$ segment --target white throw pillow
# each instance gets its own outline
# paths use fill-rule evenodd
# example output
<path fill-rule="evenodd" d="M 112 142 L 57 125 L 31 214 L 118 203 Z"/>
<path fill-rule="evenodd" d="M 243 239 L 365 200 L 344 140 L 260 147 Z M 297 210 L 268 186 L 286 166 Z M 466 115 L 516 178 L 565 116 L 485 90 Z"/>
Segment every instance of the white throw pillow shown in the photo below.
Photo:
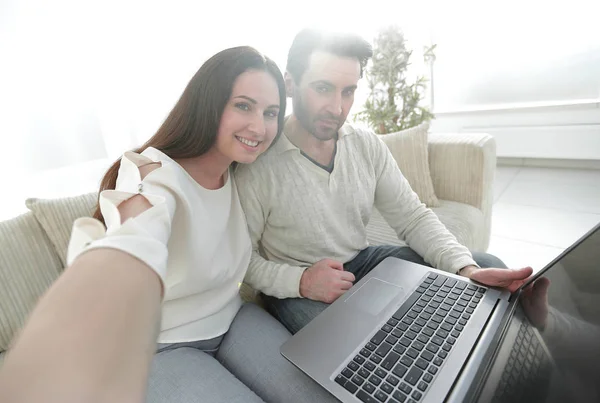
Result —
<path fill-rule="evenodd" d="M 71 234 L 73 223 L 77 218 L 92 216 L 96 206 L 97 200 L 97 193 L 93 192 L 79 196 L 55 199 L 41 199 L 31 198 L 26 201 L 26 205 L 34 214 L 54 246 L 63 266 L 66 266 L 66 258 L 67 250 Z"/>
<path fill-rule="evenodd" d="M 398 132 L 384 135 L 380 135 L 380 137 L 390 150 L 396 161 L 402 173 L 405 177 L 422 202 L 429 207 L 438 207 L 440 203 L 435 193 L 429 167 L 428 150 L 428 135 L 429 123 L 424 123 L 418 126 Z"/>

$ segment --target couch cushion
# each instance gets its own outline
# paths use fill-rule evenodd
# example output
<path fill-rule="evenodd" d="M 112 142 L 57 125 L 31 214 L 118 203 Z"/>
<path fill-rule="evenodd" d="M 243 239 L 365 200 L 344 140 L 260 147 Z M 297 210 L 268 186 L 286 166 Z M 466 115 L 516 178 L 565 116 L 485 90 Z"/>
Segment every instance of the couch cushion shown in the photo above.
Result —
<path fill-rule="evenodd" d="M 458 240 L 462 244 L 474 251 L 478 251 L 478 235 L 483 227 L 484 223 L 483 213 L 478 209 L 470 205 L 451 201 L 439 200 L 440 206 L 432 209 L 438 216 L 440 220 Z M 374 209 L 367 230 L 368 239 L 371 245 L 391 244 L 392 245 L 406 245 L 406 243 L 399 240 L 395 232 L 387 223 L 376 209 Z"/>
<path fill-rule="evenodd" d="M 33 214 L 29 212 L 16 218 L 0 223 L 0 287 L 0 352 L 7 349 L 14 335 L 23 325 L 30 311 L 35 305 L 39 298 L 59 275 L 62 265 L 60 260 L 53 246 Z"/>
<path fill-rule="evenodd" d="M 27 207 L 32 211 L 53 244 L 63 266 L 66 266 L 66 257 L 68 245 L 70 239 L 73 223 L 77 218 L 92 215 L 97 202 L 97 192 L 72 197 L 55 199 L 43 199 L 31 198 L 26 201 Z"/>
<path fill-rule="evenodd" d="M 397 163 L 402 173 L 408 181 L 412 188 L 417 194 L 422 202 L 431 207 L 436 207 L 440 205 L 435 193 L 429 167 L 428 150 L 428 134 L 429 124 L 425 123 L 418 126 L 398 132 L 379 136 L 389 148 Z"/>

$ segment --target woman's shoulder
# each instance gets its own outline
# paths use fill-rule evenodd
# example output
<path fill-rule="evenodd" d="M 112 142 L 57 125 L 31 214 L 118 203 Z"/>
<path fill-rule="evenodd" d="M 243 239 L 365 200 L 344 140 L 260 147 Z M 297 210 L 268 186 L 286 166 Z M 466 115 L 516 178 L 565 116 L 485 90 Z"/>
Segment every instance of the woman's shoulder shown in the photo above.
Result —
<path fill-rule="evenodd" d="M 166 154 L 158 149 L 157 149 L 153 147 L 147 147 L 140 153 L 138 154 L 145 156 L 155 159 L 167 160 L 171 160 L 171 158 Z"/>
<path fill-rule="evenodd" d="M 141 179 L 153 171 L 158 170 L 162 172 L 169 171 L 173 171 L 172 167 L 174 166 L 179 167 L 177 163 L 161 151 L 152 147 L 148 147 L 140 153 L 132 151 L 125 152 L 122 157 L 121 165 L 126 168 L 126 171 L 139 172 Z M 162 168 L 168 168 L 166 169 L 160 169 Z"/>
<path fill-rule="evenodd" d="M 177 164 L 162 152 L 153 148 L 147 148 L 141 153 L 130 151 L 124 153 L 122 157 L 117 178 L 116 188 L 118 189 L 127 188 L 125 189 L 142 188 L 150 182 L 168 187 L 178 186 L 180 173 Z"/>

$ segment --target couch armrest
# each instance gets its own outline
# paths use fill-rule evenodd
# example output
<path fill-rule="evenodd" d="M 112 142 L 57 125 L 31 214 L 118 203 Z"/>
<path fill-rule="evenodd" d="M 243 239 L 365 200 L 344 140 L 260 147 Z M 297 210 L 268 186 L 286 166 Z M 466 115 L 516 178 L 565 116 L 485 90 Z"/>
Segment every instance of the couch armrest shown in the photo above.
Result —
<path fill-rule="evenodd" d="M 428 146 L 430 171 L 436 195 L 439 199 L 455 201 L 471 205 L 481 210 L 484 216 L 485 227 L 479 236 L 486 248 L 489 243 L 491 228 L 491 216 L 493 200 L 493 185 L 496 163 L 496 141 L 491 135 L 483 133 L 430 133 Z"/>

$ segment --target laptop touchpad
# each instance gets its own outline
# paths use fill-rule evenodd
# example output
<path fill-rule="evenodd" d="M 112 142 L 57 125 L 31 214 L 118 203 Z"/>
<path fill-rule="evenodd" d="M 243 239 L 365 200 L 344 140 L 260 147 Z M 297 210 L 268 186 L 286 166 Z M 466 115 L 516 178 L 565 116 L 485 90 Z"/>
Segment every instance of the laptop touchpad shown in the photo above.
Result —
<path fill-rule="evenodd" d="M 357 290 L 353 292 L 350 296 L 346 298 L 345 303 L 350 305 L 354 309 L 374 315 L 378 315 L 393 299 L 399 295 L 404 293 L 404 289 L 391 283 L 385 282 L 376 278 L 371 278 Z"/>

